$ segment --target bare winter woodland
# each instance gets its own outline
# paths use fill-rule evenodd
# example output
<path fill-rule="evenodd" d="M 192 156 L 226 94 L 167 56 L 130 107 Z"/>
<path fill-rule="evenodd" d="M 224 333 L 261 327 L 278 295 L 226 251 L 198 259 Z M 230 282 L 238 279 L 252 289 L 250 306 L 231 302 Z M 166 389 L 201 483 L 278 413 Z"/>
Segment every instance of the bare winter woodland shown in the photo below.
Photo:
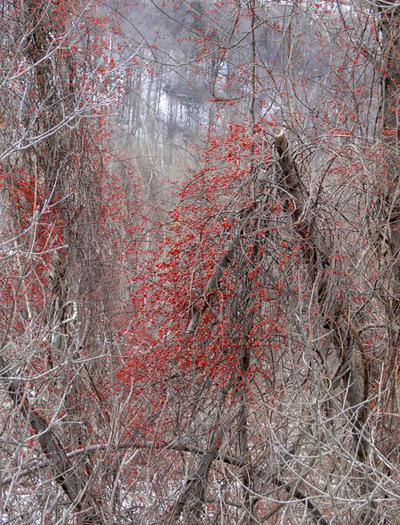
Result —
<path fill-rule="evenodd" d="M 0 524 L 5 525 L 244 524 L 400 525 L 399 454 L 400 235 L 400 1 L 396 0 L 141 0 L 128 3 L 112 0 L 1 0 L 0 5 L 0 295 Z"/>

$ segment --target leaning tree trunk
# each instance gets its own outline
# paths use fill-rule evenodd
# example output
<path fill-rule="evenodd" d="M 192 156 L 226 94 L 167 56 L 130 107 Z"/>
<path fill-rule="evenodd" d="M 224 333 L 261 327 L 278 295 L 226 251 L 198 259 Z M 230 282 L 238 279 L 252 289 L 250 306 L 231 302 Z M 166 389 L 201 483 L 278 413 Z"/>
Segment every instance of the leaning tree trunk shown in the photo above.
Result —
<path fill-rule="evenodd" d="M 325 252 L 324 241 L 319 232 L 315 222 L 311 220 L 311 213 L 314 206 L 318 205 L 317 200 L 312 201 L 304 190 L 298 168 L 290 152 L 289 143 L 284 133 L 280 132 L 275 138 L 277 152 L 282 174 L 282 186 L 291 196 L 294 209 L 292 215 L 294 228 L 301 240 L 303 258 L 309 273 L 310 284 L 315 293 L 320 311 L 323 312 L 324 326 L 327 332 L 333 333 L 332 342 L 338 353 L 339 366 L 336 371 L 336 378 L 330 383 L 333 389 L 340 380 L 347 394 L 347 401 L 349 408 L 348 420 L 352 430 L 357 461 L 364 465 L 365 478 L 361 483 L 360 490 L 370 503 L 362 518 L 362 524 L 373 524 L 378 518 L 375 503 L 372 496 L 373 486 L 368 473 L 369 438 L 366 426 L 367 420 L 367 404 L 370 387 L 370 376 L 368 359 L 360 337 L 348 316 L 338 294 L 333 298 L 329 292 L 327 278 L 330 274 L 330 265 L 329 254 Z M 357 365 L 362 362 L 362 366 Z"/>

